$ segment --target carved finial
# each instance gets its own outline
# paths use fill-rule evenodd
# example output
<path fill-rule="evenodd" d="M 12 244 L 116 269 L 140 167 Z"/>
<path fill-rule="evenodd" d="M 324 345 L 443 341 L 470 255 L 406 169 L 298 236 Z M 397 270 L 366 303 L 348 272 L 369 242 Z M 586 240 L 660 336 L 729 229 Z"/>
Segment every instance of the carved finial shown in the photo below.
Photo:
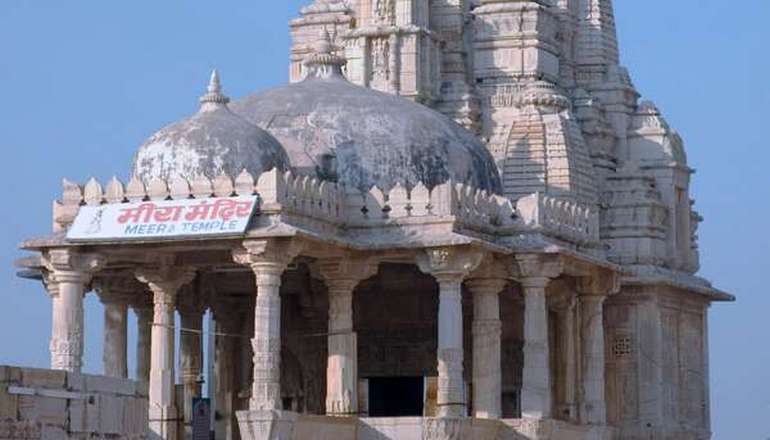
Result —
<path fill-rule="evenodd" d="M 305 59 L 303 63 L 306 69 L 305 78 L 344 78 L 342 71 L 342 67 L 346 64 L 345 58 L 335 54 L 335 48 L 331 40 L 331 36 L 325 27 L 321 33 L 318 40 L 312 45 L 312 51 Z"/>
<path fill-rule="evenodd" d="M 215 68 L 211 74 L 210 80 L 207 89 L 207 93 L 202 96 L 199 100 L 201 104 L 201 111 L 208 111 L 223 107 L 231 100 L 228 97 L 222 94 L 222 88 L 218 72 Z"/>

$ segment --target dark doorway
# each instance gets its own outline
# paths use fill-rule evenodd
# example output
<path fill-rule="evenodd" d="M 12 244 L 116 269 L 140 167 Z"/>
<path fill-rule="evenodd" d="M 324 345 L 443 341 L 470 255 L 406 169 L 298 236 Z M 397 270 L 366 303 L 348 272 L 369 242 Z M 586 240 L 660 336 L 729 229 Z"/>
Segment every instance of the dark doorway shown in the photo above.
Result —
<path fill-rule="evenodd" d="M 380 377 L 376 378 L 369 378 L 369 417 L 399 417 L 422 416 L 423 412 L 424 381 L 422 377 Z"/>

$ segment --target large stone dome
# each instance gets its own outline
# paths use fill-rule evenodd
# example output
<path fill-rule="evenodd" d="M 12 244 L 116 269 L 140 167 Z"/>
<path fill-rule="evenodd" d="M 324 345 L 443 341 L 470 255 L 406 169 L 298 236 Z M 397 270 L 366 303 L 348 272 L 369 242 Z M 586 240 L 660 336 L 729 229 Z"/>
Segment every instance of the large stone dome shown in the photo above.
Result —
<path fill-rule="evenodd" d="M 268 131 L 280 141 L 289 155 L 292 166 L 297 172 L 334 180 L 364 190 L 374 185 L 386 189 L 398 182 L 411 185 L 421 182 L 431 187 L 453 179 L 496 193 L 501 191 L 500 177 L 490 153 L 476 137 L 440 113 L 405 99 L 354 85 L 344 78 L 341 71 L 344 60 L 332 54 L 330 43 L 322 39 L 305 63 L 307 76 L 304 81 L 276 88 L 244 98 L 231 104 L 233 111 Z"/>
<path fill-rule="evenodd" d="M 289 162 L 286 152 L 277 140 L 267 132 L 232 112 L 227 105 L 229 99 L 221 94 L 221 87 L 216 70 L 212 75 L 207 94 L 201 97 L 201 106 L 199 111 L 191 117 L 163 128 L 148 139 L 139 149 L 134 159 L 133 174 L 146 181 L 156 178 L 168 179 L 180 177 L 190 180 L 199 175 L 203 175 L 213 178 L 223 173 L 234 176 L 245 169 L 256 176 L 272 168 L 287 169 Z"/>

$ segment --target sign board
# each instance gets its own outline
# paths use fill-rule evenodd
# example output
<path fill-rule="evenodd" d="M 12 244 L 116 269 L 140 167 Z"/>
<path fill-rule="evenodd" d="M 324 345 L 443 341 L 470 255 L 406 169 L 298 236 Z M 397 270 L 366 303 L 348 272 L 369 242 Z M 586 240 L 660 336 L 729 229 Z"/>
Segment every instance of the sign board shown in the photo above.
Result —
<path fill-rule="evenodd" d="M 245 233 L 251 218 L 258 204 L 258 196 L 242 196 L 236 197 L 176 200 L 170 201 L 151 201 L 81 207 L 67 234 L 67 239 L 73 241 L 123 240 L 140 239 L 194 237 L 238 235 Z"/>
<path fill-rule="evenodd" d="M 211 407 L 209 398 L 193 398 L 192 407 L 192 440 L 211 440 Z"/>

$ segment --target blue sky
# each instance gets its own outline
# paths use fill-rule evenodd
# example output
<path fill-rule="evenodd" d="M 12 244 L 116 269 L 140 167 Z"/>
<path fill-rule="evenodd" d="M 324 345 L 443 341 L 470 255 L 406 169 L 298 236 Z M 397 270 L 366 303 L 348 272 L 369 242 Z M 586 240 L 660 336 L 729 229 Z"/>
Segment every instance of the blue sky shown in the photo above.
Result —
<path fill-rule="evenodd" d="M 15 246 L 24 238 L 42 235 L 50 229 L 51 201 L 59 195 L 62 176 L 84 182 L 91 175 L 104 179 L 114 174 L 125 177 L 135 148 L 156 129 L 195 111 L 211 67 L 220 68 L 226 93 L 235 98 L 286 81 L 288 69 L 288 22 L 305 0 L 208 2 L 197 0 L 108 2 L 101 0 L 1 0 L 0 5 L 0 118 L 0 188 L 3 192 L 5 224 L 0 230 L 0 364 L 47 367 L 50 329 L 50 302 L 40 285 L 15 278 L 12 261 L 22 255 Z M 770 297 L 761 283 L 761 274 L 770 273 L 770 237 L 767 233 L 770 204 L 769 150 L 763 129 L 770 125 L 770 65 L 767 46 L 770 42 L 770 1 L 728 2 L 717 0 L 615 0 L 623 63 L 629 67 L 635 83 L 646 99 L 654 100 L 686 140 L 690 163 L 697 170 L 692 191 L 705 221 L 700 230 L 703 274 L 739 298 L 735 304 L 714 304 L 710 319 L 712 403 L 714 439 L 770 439 L 770 344 L 765 340 Z M 86 315 L 87 338 L 86 371 L 99 372 L 101 365 L 101 309 L 94 295 L 88 295 Z"/>

